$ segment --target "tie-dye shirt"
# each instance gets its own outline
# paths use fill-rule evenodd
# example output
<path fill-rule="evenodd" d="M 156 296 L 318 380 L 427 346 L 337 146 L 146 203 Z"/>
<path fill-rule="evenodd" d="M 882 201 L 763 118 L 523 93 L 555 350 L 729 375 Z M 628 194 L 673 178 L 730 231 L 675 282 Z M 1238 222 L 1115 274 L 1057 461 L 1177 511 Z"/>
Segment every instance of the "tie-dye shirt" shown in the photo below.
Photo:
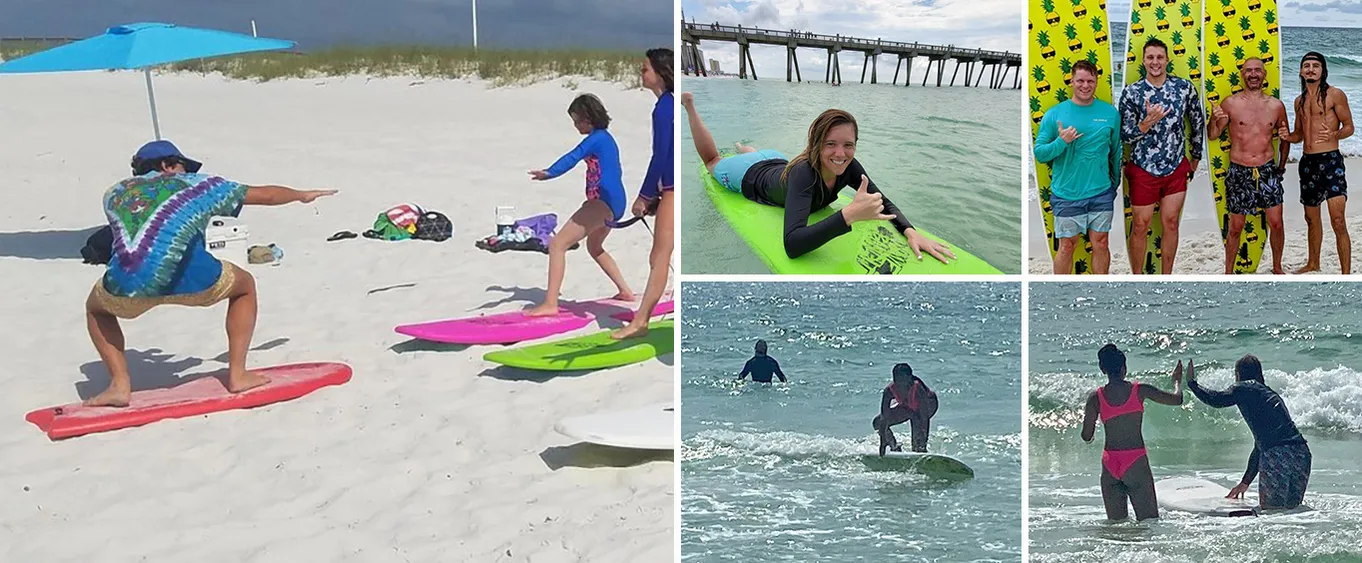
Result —
<path fill-rule="evenodd" d="M 1190 145 L 1190 159 L 1198 161 L 1202 160 L 1206 130 L 1206 118 L 1196 90 L 1190 81 L 1169 75 L 1162 87 L 1157 87 L 1143 79 L 1124 88 L 1120 98 L 1121 134 L 1122 141 L 1132 145 L 1132 160 L 1138 167 L 1155 176 L 1165 177 L 1173 173 L 1187 155 L 1187 146 Z M 1146 103 L 1161 106 L 1167 109 L 1167 114 L 1146 133 L 1140 133 L 1139 124 L 1147 115 Z"/>
<path fill-rule="evenodd" d="M 112 232 L 112 255 L 103 280 L 104 288 L 112 295 L 130 297 L 152 297 L 200 292 L 213 286 L 221 274 L 223 264 L 207 252 L 204 234 L 211 217 L 232 215 L 244 203 L 247 186 L 220 177 L 203 174 L 163 174 L 153 172 L 146 175 L 129 178 L 113 186 L 105 193 L 103 206 Z"/>
<path fill-rule="evenodd" d="M 600 199 L 610 207 L 616 221 L 624 215 L 626 203 L 618 145 L 606 129 L 594 129 L 569 153 L 561 157 L 546 170 L 549 179 L 555 178 L 569 171 L 584 159 L 587 165 L 585 196 L 589 199 Z"/>

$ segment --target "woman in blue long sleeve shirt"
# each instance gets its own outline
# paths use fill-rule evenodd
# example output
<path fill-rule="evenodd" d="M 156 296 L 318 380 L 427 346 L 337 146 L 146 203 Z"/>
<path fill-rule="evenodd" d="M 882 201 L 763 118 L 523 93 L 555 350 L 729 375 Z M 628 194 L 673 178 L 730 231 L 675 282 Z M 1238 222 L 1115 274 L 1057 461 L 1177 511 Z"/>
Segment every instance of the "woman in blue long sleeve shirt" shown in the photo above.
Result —
<path fill-rule="evenodd" d="M 642 187 L 632 209 L 634 215 L 656 214 L 654 236 L 650 257 L 650 273 L 640 307 L 628 325 L 612 333 L 612 338 L 621 339 L 643 336 L 647 333 L 647 324 L 655 307 L 666 288 L 670 263 L 674 245 L 674 104 L 673 53 L 671 49 L 658 48 L 647 51 L 641 73 L 642 83 L 658 97 L 652 116 L 653 142 L 652 158 Z"/>

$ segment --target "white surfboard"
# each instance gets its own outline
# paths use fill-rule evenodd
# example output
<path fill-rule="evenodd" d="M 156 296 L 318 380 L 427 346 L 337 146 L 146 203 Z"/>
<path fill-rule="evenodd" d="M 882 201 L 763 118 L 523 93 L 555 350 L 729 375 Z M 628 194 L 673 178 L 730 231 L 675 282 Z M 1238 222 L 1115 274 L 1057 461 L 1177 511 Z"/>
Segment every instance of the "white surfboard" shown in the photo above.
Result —
<path fill-rule="evenodd" d="M 635 409 L 566 418 L 555 425 L 555 430 L 564 435 L 584 442 L 620 448 L 652 450 L 675 450 L 674 432 L 675 410 L 671 403 L 659 403 Z"/>
<path fill-rule="evenodd" d="M 1164 479 L 1156 482 L 1155 487 L 1158 504 L 1162 509 L 1188 512 L 1212 516 L 1256 516 L 1258 512 L 1258 502 L 1255 495 L 1246 494 L 1244 499 L 1233 499 L 1225 498 L 1231 490 L 1209 480 L 1198 478 L 1178 477 Z"/>
<path fill-rule="evenodd" d="M 942 477 L 974 477 L 974 470 L 963 462 L 953 457 L 943 454 L 929 452 L 925 453 L 906 451 L 904 452 L 888 452 L 882 457 L 875 453 L 861 455 L 861 461 L 870 469 L 880 471 L 912 471 L 923 474 Z"/>

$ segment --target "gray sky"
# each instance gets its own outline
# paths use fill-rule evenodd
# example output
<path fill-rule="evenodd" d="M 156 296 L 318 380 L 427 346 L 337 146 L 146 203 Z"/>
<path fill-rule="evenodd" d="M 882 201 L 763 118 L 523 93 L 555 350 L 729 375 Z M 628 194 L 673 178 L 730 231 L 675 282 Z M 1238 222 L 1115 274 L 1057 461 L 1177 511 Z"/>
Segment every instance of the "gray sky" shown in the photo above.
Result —
<path fill-rule="evenodd" d="M 425 43 L 472 45 L 472 0 L 3 0 L 0 4 L 0 36 L 56 36 L 85 37 L 94 35 L 113 25 L 145 21 L 155 21 L 249 33 L 251 19 L 256 20 L 260 36 L 296 40 L 303 49 L 329 46 L 338 43 Z M 670 0 L 482 0 L 477 4 L 479 46 L 516 48 L 569 47 L 640 49 L 674 45 L 674 2 Z"/>
<path fill-rule="evenodd" d="M 1295 27 L 1362 27 L 1362 0 L 1278 0 L 1280 17 L 1279 22 L 1282 26 Z M 1117 21 L 1127 21 L 1131 2 L 1127 0 L 1114 0 L 1107 3 L 1109 16 Z"/>

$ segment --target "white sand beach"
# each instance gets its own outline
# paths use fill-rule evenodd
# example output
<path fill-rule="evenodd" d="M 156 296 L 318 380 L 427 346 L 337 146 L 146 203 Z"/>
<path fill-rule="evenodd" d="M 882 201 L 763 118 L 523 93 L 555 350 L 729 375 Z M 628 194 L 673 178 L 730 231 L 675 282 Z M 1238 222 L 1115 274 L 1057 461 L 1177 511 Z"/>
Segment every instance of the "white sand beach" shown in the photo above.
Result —
<path fill-rule="evenodd" d="M 632 202 L 650 158 L 651 92 L 582 80 L 493 90 L 481 82 L 359 77 L 251 82 L 187 74 L 157 75 L 155 84 L 162 134 L 211 172 L 240 182 L 341 190 L 313 204 L 245 208 L 252 244 L 275 243 L 286 253 L 280 266 L 250 266 L 260 290 L 260 313 L 249 362 L 252 367 L 311 361 L 344 361 L 355 369 L 352 381 L 291 401 L 53 442 L 23 418 L 30 410 L 73 402 L 102 390 L 108 377 L 86 335 L 82 302 L 104 268 L 81 264 L 79 248 L 102 223 L 101 194 L 129 173 L 129 158 L 153 134 L 141 73 L 93 73 L 0 77 L 0 165 L 6 202 L 0 209 L 0 317 L 6 327 L 0 349 L 0 561 L 430 561 L 623 562 L 671 560 L 674 553 L 674 457 L 576 444 L 552 429 L 563 418 L 673 400 L 672 356 L 622 368 L 564 376 L 494 368 L 481 357 L 492 348 L 413 343 L 392 329 L 399 324 L 521 309 L 543 298 L 548 256 L 530 252 L 486 253 L 473 242 L 494 232 L 494 207 L 514 205 L 517 218 L 554 211 L 563 222 L 582 202 L 585 165 L 552 182 L 531 182 L 526 171 L 547 167 L 581 140 L 565 111 L 578 90 L 598 94 L 610 112 Z M 164 387 L 179 377 L 225 370 L 224 302 L 209 310 L 165 306 L 124 325 L 135 388 Z M 336 231 L 364 232 L 385 209 L 407 201 L 443 213 L 454 221 L 454 238 L 444 242 L 325 241 Z M 606 243 L 636 292 L 645 289 L 651 236 L 641 224 L 614 233 Z M 569 254 L 564 300 L 611 296 L 613 287 L 582 248 Z M 574 335 L 599 331 L 595 322 Z"/>
<path fill-rule="evenodd" d="M 1181 224 L 1180 240 L 1174 266 L 1174 274 L 1224 274 L 1224 245 L 1219 231 L 1217 214 L 1205 164 L 1190 184 Z M 1305 264 L 1308 257 L 1308 242 L 1303 207 L 1300 201 L 1300 183 L 1296 163 L 1289 163 L 1285 174 L 1283 219 L 1285 228 L 1284 269 L 1288 275 Z M 1046 237 L 1042 216 L 1036 200 L 1034 184 L 1028 184 L 1028 272 L 1032 274 L 1053 274 L 1052 260 L 1046 246 Z M 1340 267 L 1335 235 L 1329 223 L 1328 208 L 1326 203 L 1321 209 L 1323 232 L 1321 247 L 1321 270 L 1312 274 L 1339 275 Z M 1124 222 L 1119 213 L 1111 231 L 1112 264 L 1111 273 L 1116 274 L 1130 274 Z M 1362 257 L 1362 207 L 1350 201 L 1347 211 L 1348 231 L 1351 237 L 1354 274 Z M 1346 158 L 1350 196 L 1356 189 L 1362 189 L 1362 158 Z M 1266 241 L 1257 274 L 1272 275 L 1272 249 Z"/>

